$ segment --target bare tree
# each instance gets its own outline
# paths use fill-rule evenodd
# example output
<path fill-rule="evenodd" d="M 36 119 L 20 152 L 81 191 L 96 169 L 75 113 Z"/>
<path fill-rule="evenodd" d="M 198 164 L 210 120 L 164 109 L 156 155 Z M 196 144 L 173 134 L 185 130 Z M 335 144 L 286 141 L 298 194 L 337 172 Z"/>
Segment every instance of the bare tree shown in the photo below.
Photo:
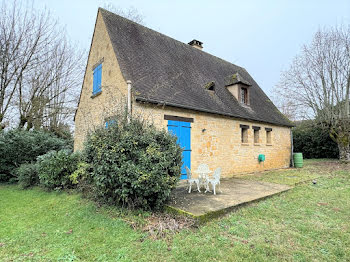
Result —
<path fill-rule="evenodd" d="M 298 105 L 297 104 L 287 100 L 282 97 L 277 93 L 274 93 L 271 97 L 272 100 L 277 107 L 283 115 L 287 117 L 288 119 L 292 121 L 296 121 L 304 118 L 303 115 L 301 115 L 298 109 Z"/>
<path fill-rule="evenodd" d="M 65 37 L 65 31 L 59 29 L 57 22 L 51 18 L 50 14 L 47 10 L 40 11 L 36 10 L 27 2 L 16 1 L 10 6 L 4 1 L 1 6 L 0 29 L 0 74 L 1 78 L 0 87 L 0 124 L 4 127 L 4 117 L 9 110 L 15 111 L 19 119 L 19 127 L 36 128 L 47 128 L 58 127 L 61 122 L 72 116 L 76 105 L 76 94 L 82 79 L 83 68 L 82 63 L 82 54 L 78 48 L 72 46 Z"/>
<path fill-rule="evenodd" d="M 311 119 L 314 119 L 324 127 L 328 129 L 331 137 L 338 144 L 341 160 L 350 161 L 350 113 L 349 109 L 350 81 L 350 26 L 343 26 L 334 28 L 319 30 L 315 35 L 311 43 L 303 46 L 300 54 L 296 57 L 287 71 L 283 72 L 280 83 L 277 87 L 280 95 L 286 103 L 293 105 L 297 108 L 299 113 Z"/>
<path fill-rule="evenodd" d="M 144 16 L 133 6 L 132 6 L 127 9 L 122 9 L 121 7 L 117 7 L 112 4 L 113 3 L 110 3 L 106 4 L 102 7 L 109 11 L 124 17 L 137 23 L 143 25 L 145 25 Z"/>
<path fill-rule="evenodd" d="M 0 107 L 0 123 L 3 124 L 4 117 L 11 104 L 17 89 L 23 79 L 24 72 L 36 62 L 32 59 L 35 54 L 42 46 L 44 35 L 50 29 L 46 25 L 48 17 L 44 15 L 42 16 L 38 16 L 33 13 L 26 10 L 22 10 L 20 6 L 15 1 L 11 7 L 8 7 L 4 1 L 1 7 L 0 30 Z"/>
<path fill-rule="evenodd" d="M 50 130 L 59 128 L 61 122 L 65 122 L 68 117 L 73 115 L 76 104 L 76 94 L 81 81 L 82 73 L 81 62 L 82 53 L 77 54 L 64 38 L 60 37 L 55 43 L 49 45 L 43 50 L 44 54 L 40 54 L 40 63 L 27 72 L 25 81 L 18 87 L 18 110 L 20 114 L 20 121 L 19 126 L 23 128 L 26 124 L 28 129 L 33 127 L 36 129 L 44 127 Z"/>

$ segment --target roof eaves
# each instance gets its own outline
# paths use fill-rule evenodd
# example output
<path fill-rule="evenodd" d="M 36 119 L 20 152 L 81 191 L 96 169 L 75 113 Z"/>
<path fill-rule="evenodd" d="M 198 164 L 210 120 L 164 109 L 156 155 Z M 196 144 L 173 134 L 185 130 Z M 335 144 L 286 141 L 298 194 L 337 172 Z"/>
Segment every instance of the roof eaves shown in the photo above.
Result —
<path fill-rule="evenodd" d="M 136 101 L 145 102 L 149 103 L 175 107 L 179 108 L 188 109 L 201 112 L 210 113 L 225 116 L 233 117 L 239 119 L 253 121 L 257 122 L 270 124 L 280 126 L 290 127 L 294 127 L 294 125 L 292 124 L 273 123 L 273 122 L 264 121 L 257 119 L 250 118 L 239 116 L 233 114 L 220 112 L 218 111 L 205 109 L 203 108 L 197 108 L 174 103 L 171 102 L 161 101 L 153 99 L 141 97 L 136 97 Z"/>

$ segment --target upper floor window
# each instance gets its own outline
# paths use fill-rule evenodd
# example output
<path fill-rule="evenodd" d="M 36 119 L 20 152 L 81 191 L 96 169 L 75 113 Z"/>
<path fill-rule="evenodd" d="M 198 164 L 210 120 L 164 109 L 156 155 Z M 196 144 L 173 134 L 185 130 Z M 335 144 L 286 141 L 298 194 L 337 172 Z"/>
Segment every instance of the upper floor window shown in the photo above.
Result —
<path fill-rule="evenodd" d="M 102 70 L 102 64 L 100 64 L 96 66 L 93 71 L 93 95 L 100 93 L 102 91 L 101 88 Z"/>
<path fill-rule="evenodd" d="M 241 87 L 241 103 L 244 104 L 248 104 L 248 89 L 244 87 Z"/>

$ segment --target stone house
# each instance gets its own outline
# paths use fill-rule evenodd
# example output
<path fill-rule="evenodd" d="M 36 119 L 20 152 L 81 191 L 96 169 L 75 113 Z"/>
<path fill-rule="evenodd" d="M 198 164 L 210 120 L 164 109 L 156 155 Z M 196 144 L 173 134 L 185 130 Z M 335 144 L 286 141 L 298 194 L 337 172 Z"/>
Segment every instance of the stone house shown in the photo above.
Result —
<path fill-rule="evenodd" d="M 194 40 L 186 44 L 100 8 L 98 12 L 78 108 L 75 117 L 74 150 L 81 150 L 88 131 L 102 125 L 108 125 L 108 118 L 114 115 L 118 107 L 129 102 L 129 110 L 151 120 L 157 127 L 167 129 L 178 136 L 178 141 L 184 149 L 183 157 L 184 165 L 194 169 L 201 163 L 207 163 L 212 170 L 221 166 L 224 176 L 241 173 L 288 167 L 290 163 L 291 153 L 291 123 L 278 110 L 246 70 L 203 51 L 201 41 Z M 187 177 L 183 173 L 182 178 Z"/>

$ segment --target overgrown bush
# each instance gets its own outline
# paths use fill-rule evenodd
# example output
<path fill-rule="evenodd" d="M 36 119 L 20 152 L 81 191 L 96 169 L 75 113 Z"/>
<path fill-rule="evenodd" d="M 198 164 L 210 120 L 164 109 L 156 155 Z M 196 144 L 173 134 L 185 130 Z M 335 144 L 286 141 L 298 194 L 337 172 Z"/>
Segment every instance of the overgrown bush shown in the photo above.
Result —
<path fill-rule="evenodd" d="M 34 186 L 39 184 L 38 169 L 36 164 L 21 164 L 20 167 L 15 170 L 15 173 L 17 177 L 18 181 L 20 187 L 24 189 L 29 187 Z"/>
<path fill-rule="evenodd" d="M 76 185 L 88 179 L 90 167 L 90 165 L 84 162 L 79 162 L 76 169 L 69 177 L 73 185 Z"/>
<path fill-rule="evenodd" d="M 16 181 L 17 179 L 16 175 L 14 171 L 17 168 L 22 164 L 35 162 L 36 158 L 41 155 L 46 154 L 48 151 L 53 150 L 67 149 L 72 148 L 71 143 L 52 134 L 48 132 L 40 131 L 27 131 L 15 129 L 10 131 L 0 131 L 0 182 Z"/>
<path fill-rule="evenodd" d="M 119 204 L 124 206 L 141 208 L 146 209 L 161 209 L 163 205 L 168 199 L 180 176 L 181 165 L 182 161 L 181 154 L 181 149 L 176 143 L 176 138 L 172 136 L 164 130 L 157 130 L 154 126 L 147 124 L 141 120 L 137 119 L 133 120 L 128 124 L 123 117 L 107 128 L 101 128 L 89 135 L 85 147 L 84 155 L 85 161 L 91 165 L 90 177 L 95 196 L 104 202 L 112 205 Z"/>
<path fill-rule="evenodd" d="M 37 166 L 38 164 L 38 172 L 40 183 L 43 186 L 48 189 L 62 189 L 73 188 L 74 184 L 70 178 L 71 174 L 75 172 L 78 166 L 80 159 L 80 154 L 76 153 L 72 153 L 68 150 L 62 150 L 58 151 L 51 151 L 44 155 L 38 157 Z"/>
<path fill-rule="evenodd" d="M 315 124 L 313 121 L 303 121 L 296 124 L 296 127 L 293 128 L 293 132 L 294 152 L 302 152 L 304 158 L 338 158 L 339 154 L 338 146 L 330 137 L 328 131 Z"/>

